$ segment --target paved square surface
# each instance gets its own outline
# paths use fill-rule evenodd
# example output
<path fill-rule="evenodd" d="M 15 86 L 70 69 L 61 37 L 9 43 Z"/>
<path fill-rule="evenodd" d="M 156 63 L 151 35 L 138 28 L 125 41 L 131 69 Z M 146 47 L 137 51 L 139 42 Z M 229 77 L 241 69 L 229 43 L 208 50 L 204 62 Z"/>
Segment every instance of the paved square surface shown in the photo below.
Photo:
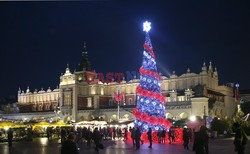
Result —
<path fill-rule="evenodd" d="M 136 150 L 131 143 L 120 141 L 103 141 L 104 149 L 99 151 L 100 154 L 157 154 L 164 154 L 168 153 L 175 154 L 194 154 L 194 152 L 190 150 L 188 151 L 183 149 L 183 146 L 180 144 L 153 144 L 153 148 L 151 149 L 148 148 L 148 144 L 146 143 L 142 145 L 140 150 Z M 0 143 L 0 154 L 56 154 L 60 153 L 61 144 L 59 140 L 48 141 L 47 138 L 38 138 L 31 142 L 14 142 L 12 148 L 8 147 L 7 143 Z M 210 154 L 236 154 L 234 151 L 233 138 L 227 138 L 225 139 L 220 139 L 210 140 L 209 146 L 209 150 Z M 79 145 L 80 149 L 80 153 L 88 154 L 93 153 L 98 153 L 94 151 L 94 144 L 92 144 L 92 148 L 87 148 L 85 143 L 80 143 Z M 250 153 L 250 142 L 249 140 L 246 149 L 246 154 Z M 190 145 L 190 149 L 192 149 L 192 142 Z"/>

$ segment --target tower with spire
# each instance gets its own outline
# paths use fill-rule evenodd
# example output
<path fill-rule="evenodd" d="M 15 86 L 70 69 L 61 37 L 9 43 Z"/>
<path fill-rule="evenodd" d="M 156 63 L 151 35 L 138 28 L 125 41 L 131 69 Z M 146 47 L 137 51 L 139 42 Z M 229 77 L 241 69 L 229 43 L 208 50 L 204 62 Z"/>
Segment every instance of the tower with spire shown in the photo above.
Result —
<path fill-rule="evenodd" d="M 88 50 L 87 52 L 86 42 L 84 42 L 82 54 L 82 58 L 80 63 L 79 66 L 78 71 L 91 71 L 91 64 L 89 60 L 88 59 Z"/>
<path fill-rule="evenodd" d="M 209 66 L 208 73 L 212 78 L 213 74 L 213 68 L 211 60 L 209 63 L 210 63 Z"/>
<path fill-rule="evenodd" d="M 200 74 L 205 75 L 207 74 L 207 67 L 205 62 L 204 61 Z"/>
<path fill-rule="evenodd" d="M 217 68 L 216 66 L 213 74 L 214 79 L 215 78 L 218 78 L 218 75 Z"/>

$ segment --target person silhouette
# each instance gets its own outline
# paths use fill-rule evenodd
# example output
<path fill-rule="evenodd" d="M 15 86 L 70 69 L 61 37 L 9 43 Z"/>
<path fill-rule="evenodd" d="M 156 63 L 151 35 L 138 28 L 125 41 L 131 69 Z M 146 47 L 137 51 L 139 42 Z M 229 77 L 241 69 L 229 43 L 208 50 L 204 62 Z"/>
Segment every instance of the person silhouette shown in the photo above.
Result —
<path fill-rule="evenodd" d="M 150 127 L 147 133 L 149 142 L 150 143 L 149 148 L 152 148 L 152 129 Z"/>

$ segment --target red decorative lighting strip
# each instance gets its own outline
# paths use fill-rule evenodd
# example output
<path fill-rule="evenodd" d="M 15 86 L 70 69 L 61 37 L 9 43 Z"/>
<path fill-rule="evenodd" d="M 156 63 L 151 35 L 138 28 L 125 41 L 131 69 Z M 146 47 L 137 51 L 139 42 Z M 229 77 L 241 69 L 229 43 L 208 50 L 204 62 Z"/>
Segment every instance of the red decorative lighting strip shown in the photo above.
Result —
<path fill-rule="evenodd" d="M 159 82 L 160 80 L 161 79 L 159 74 L 155 72 L 147 70 L 146 70 L 141 67 L 139 70 L 140 73 L 143 74 L 147 74 L 147 75 L 155 77 Z"/>
<path fill-rule="evenodd" d="M 144 44 L 144 48 L 146 48 L 155 59 L 155 55 L 153 51 L 149 45 L 145 43 Z"/>
<path fill-rule="evenodd" d="M 147 122 L 153 125 L 155 125 L 156 124 L 166 126 L 164 127 L 169 128 L 171 127 L 171 123 L 167 120 L 161 117 L 150 116 L 146 113 L 143 113 L 136 108 L 132 110 L 132 112 L 136 118 L 141 120 L 142 121 Z"/>
<path fill-rule="evenodd" d="M 137 94 L 143 96 L 150 97 L 148 98 L 153 98 L 158 100 L 164 104 L 166 103 L 166 101 L 164 97 L 164 96 L 161 95 L 161 94 L 154 92 L 153 92 L 146 90 L 143 89 L 138 85 L 136 89 Z"/>

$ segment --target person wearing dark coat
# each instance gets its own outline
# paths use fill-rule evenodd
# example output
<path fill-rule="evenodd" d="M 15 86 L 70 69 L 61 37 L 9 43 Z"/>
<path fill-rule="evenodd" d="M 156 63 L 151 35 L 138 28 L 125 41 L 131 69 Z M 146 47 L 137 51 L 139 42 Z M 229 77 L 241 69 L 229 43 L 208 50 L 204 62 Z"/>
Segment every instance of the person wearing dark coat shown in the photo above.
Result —
<path fill-rule="evenodd" d="M 90 148 L 91 147 L 91 143 L 92 133 L 90 130 L 90 128 L 89 127 L 86 131 L 86 134 L 87 146 L 88 147 Z"/>
<path fill-rule="evenodd" d="M 117 129 L 118 139 L 121 139 L 122 135 L 122 131 L 121 128 L 119 128 Z"/>
<path fill-rule="evenodd" d="M 162 130 L 162 143 L 165 144 L 166 132 L 166 130 Z"/>
<path fill-rule="evenodd" d="M 9 147 L 12 147 L 13 136 L 13 132 L 11 128 L 10 128 L 7 133 L 8 137 L 8 143 Z"/>
<path fill-rule="evenodd" d="M 194 128 L 193 130 L 193 135 L 194 133 L 193 138 L 193 151 L 195 151 L 196 147 L 197 143 L 198 145 L 197 140 L 199 132 L 195 132 Z"/>
<path fill-rule="evenodd" d="M 127 141 L 127 135 L 128 131 L 127 128 L 125 128 L 124 133 L 124 141 Z"/>
<path fill-rule="evenodd" d="M 171 144 L 171 139 L 172 129 L 170 127 L 168 134 L 169 144 Z"/>
<path fill-rule="evenodd" d="M 150 127 L 147 133 L 149 142 L 150 143 L 149 148 L 152 148 L 152 129 Z"/>
<path fill-rule="evenodd" d="M 61 142 L 62 144 L 65 140 L 66 136 L 66 132 L 64 128 L 62 128 L 61 131 Z"/>
<path fill-rule="evenodd" d="M 206 128 L 207 129 L 205 126 L 201 126 L 200 131 L 198 132 L 196 141 L 197 143 L 195 148 L 196 154 L 208 154 L 208 138 L 209 140 L 208 136 Z"/>
<path fill-rule="evenodd" d="M 175 131 L 174 127 L 171 131 L 171 137 L 173 144 L 175 141 Z"/>
<path fill-rule="evenodd" d="M 184 144 L 183 142 L 184 149 L 190 150 L 189 149 L 189 145 L 188 147 L 190 136 L 189 138 L 189 133 L 187 128 L 184 128 L 183 131 L 183 138 Z"/>
<path fill-rule="evenodd" d="M 131 130 L 131 136 L 134 147 L 135 145 L 135 131 L 136 133 L 135 128 L 134 128 L 132 129 Z"/>
<path fill-rule="evenodd" d="M 238 154 L 245 154 L 245 147 L 247 143 L 248 138 L 247 137 L 246 133 L 244 131 L 240 126 L 240 124 L 236 122 L 236 123 L 233 124 L 233 126 L 235 129 L 236 130 L 235 135 L 234 143 L 235 147 L 235 152 L 238 152 Z"/>
<path fill-rule="evenodd" d="M 136 149 L 140 149 L 140 141 L 141 133 L 138 127 L 135 132 L 135 137 L 136 145 Z"/>
<path fill-rule="evenodd" d="M 158 139 L 158 143 L 161 143 L 161 130 L 158 130 L 157 135 Z"/>
<path fill-rule="evenodd" d="M 93 134 L 93 139 L 96 146 L 95 149 L 95 151 L 99 152 L 97 151 L 99 151 L 99 147 L 101 138 L 101 135 L 99 131 L 98 132 L 98 128 L 95 128 Z"/>
<path fill-rule="evenodd" d="M 74 133 L 72 131 L 70 134 L 69 132 L 68 138 L 67 140 L 63 142 L 61 149 L 61 154 L 79 154 L 77 146 L 75 141 L 76 137 Z"/>

